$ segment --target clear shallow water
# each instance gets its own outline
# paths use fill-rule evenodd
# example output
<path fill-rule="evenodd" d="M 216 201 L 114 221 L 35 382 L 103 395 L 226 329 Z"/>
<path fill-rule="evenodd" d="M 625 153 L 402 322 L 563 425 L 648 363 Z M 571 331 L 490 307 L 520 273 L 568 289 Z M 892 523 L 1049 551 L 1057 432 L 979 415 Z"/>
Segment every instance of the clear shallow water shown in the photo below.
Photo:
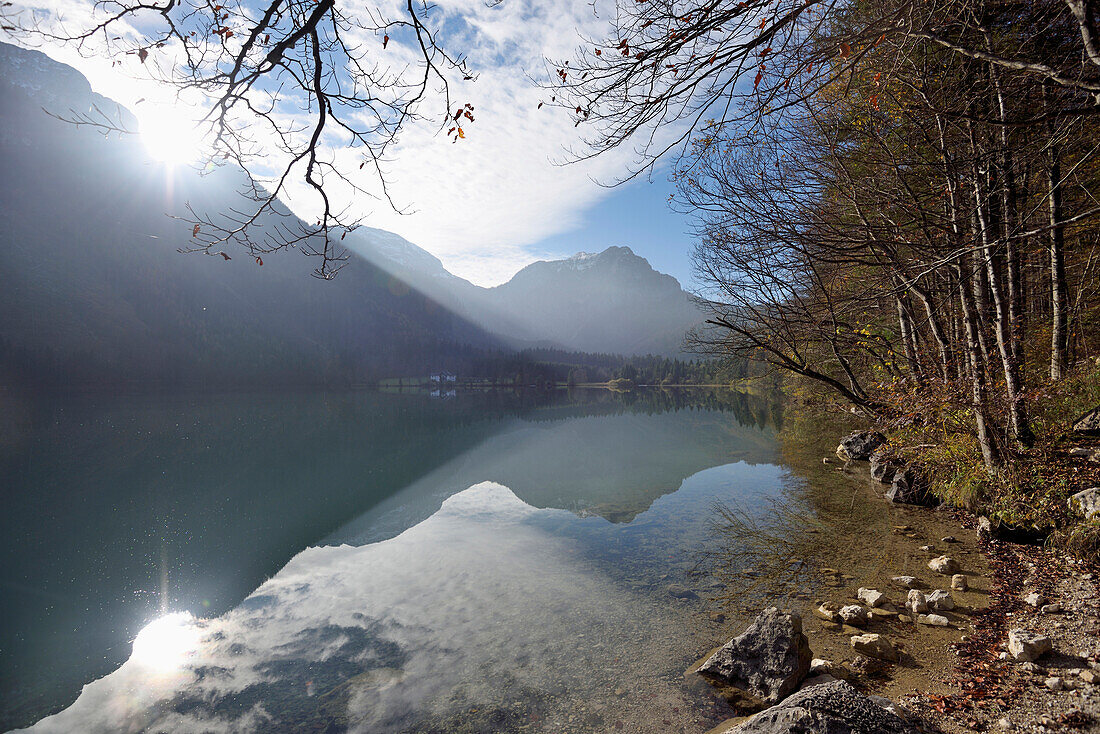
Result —
<path fill-rule="evenodd" d="M 722 591 L 716 579 L 693 572 L 717 501 L 761 505 L 791 482 L 775 463 L 774 408 L 742 396 L 591 393 L 568 396 L 462 395 L 440 402 L 422 396 L 375 394 L 98 399 L 16 407 L 3 429 L 4 492 L 14 510 L 5 521 L 3 700 L 6 726 L 23 725 L 67 706 L 35 727 L 39 731 L 298 731 L 696 730 L 721 713 L 704 693 L 685 687 L 681 672 L 711 640 L 695 639 L 706 601 L 677 599 L 683 588 L 704 598 Z"/>

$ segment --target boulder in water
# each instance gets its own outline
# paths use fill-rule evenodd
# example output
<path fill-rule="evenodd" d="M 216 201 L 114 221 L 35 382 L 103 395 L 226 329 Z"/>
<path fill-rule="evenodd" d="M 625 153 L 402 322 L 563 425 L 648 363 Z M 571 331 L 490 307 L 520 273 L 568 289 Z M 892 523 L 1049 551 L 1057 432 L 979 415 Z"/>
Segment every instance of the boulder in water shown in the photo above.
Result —
<path fill-rule="evenodd" d="M 720 683 L 740 689 L 767 703 L 774 704 L 795 690 L 808 673 L 812 657 L 808 641 L 802 631 L 802 621 L 799 615 L 771 607 L 762 611 L 745 631 L 722 646 L 698 669 L 699 673 Z"/>
<path fill-rule="evenodd" d="M 896 473 L 904 467 L 904 463 L 897 457 L 893 455 L 886 449 L 880 448 L 870 455 L 869 459 L 870 467 L 870 473 L 873 479 L 882 483 L 891 483 Z"/>
<path fill-rule="evenodd" d="M 886 444 L 887 440 L 884 435 L 876 431 L 856 431 L 842 439 L 836 450 L 837 456 L 843 460 L 868 460 L 873 453 Z"/>

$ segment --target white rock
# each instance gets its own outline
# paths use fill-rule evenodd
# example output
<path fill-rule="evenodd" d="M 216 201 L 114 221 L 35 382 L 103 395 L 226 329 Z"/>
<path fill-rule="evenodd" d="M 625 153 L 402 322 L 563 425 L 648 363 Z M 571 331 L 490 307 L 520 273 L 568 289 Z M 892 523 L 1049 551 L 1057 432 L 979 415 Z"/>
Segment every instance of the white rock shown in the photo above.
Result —
<path fill-rule="evenodd" d="M 963 592 L 968 591 L 968 580 L 966 576 L 962 574 L 954 574 L 951 579 L 951 589 Z"/>
<path fill-rule="evenodd" d="M 1007 718 L 1002 718 L 998 720 L 997 725 L 998 728 L 1006 731 L 1015 728 L 1011 720 Z"/>
<path fill-rule="evenodd" d="M 916 589 L 911 589 L 908 594 L 906 606 L 914 615 L 924 613 L 929 611 L 927 600 L 923 592 Z"/>
<path fill-rule="evenodd" d="M 922 614 L 917 617 L 917 623 L 933 626 L 949 626 L 950 624 L 949 620 L 944 616 L 936 614 Z"/>
<path fill-rule="evenodd" d="M 883 606 L 887 602 L 885 594 L 875 589 L 863 588 L 858 588 L 857 598 L 869 607 L 874 608 Z"/>
<path fill-rule="evenodd" d="M 862 627 L 866 625 L 868 620 L 868 613 L 861 605 L 846 605 L 839 610 L 838 615 L 843 622 L 852 626 L 858 627 Z"/>
<path fill-rule="evenodd" d="M 927 604 L 932 610 L 939 611 L 951 611 L 955 607 L 953 599 L 948 591 L 937 589 L 929 594 L 927 598 Z"/>
<path fill-rule="evenodd" d="M 1010 631 L 1008 635 L 1008 651 L 1013 660 L 1020 662 L 1030 662 L 1048 652 L 1053 648 L 1049 637 L 1022 629 L 1017 628 Z"/>
<path fill-rule="evenodd" d="M 1100 487 L 1094 487 L 1078 492 L 1070 497 L 1068 503 L 1071 510 L 1083 516 L 1087 519 L 1091 519 L 1100 514 Z"/>
<path fill-rule="evenodd" d="M 891 662 L 895 662 L 900 658 L 895 647 L 885 638 L 878 634 L 870 633 L 853 637 L 850 640 L 851 646 L 856 652 L 869 657 L 885 660 Z"/>
<path fill-rule="evenodd" d="M 1065 685 L 1063 679 L 1057 676 L 1048 678 L 1044 681 L 1044 685 L 1049 689 L 1053 691 L 1059 691 L 1064 689 Z"/>
<path fill-rule="evenodd" d="M 934 552 L 935 548 L 931 545 L 924 545 L 919 547 L 920 551 L 929 553 Z"/>
<path fill-rule="evenodd" d="M 950 576 L 956 574 L 961 570 L 956 560 L 948 556 L 944 555 L 931 559 L 928 564 L 928 568 L 937 573 Z"/>
<path fill-rule="evenodd" d="M 1043 604 L 1043 598 L 1039 592 L 1030 592 L 1024 599 L 1025 602 L 1032 607 L 1037 608 Z"/>
<path fill-rule="evenodd" d="M 920 581 L 916 577 L 910 576 L 897 576 L 892 578 L 892 582 L 903 588 L 909 589 L 913 589 L 920 586 Z"/>

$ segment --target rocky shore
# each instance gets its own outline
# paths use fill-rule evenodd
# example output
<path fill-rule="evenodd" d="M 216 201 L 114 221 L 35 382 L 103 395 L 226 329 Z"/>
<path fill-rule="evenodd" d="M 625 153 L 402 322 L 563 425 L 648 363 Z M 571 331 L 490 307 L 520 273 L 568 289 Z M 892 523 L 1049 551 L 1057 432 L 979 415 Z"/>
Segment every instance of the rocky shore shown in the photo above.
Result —
<path fill-rule="evenodd" d="M 686 675 L 702 677 L 742 715 L 716 726 L 709 734 L 812 732 L 876 734 L 926 731 L 1100 732 L 1100 570 L 1048 547 L 1018 543 L 989 520 L 935 505 L 920 476 L 885 451 L 886 437 L 867 430 L 846 436 L 836 453 L 846 463 L 866 461 L 886 503 L 912 505 L 905 524 L 893 525 L 893 534 L 911 545 L 914 559 L 896 573 L 861 579 L 834 568 L 821 567 L 822 597 L 792 609 L 766 608 L 740 633 L 696 663 Z M 1079 504 L 1092 500 L 1074 496 Z"/>

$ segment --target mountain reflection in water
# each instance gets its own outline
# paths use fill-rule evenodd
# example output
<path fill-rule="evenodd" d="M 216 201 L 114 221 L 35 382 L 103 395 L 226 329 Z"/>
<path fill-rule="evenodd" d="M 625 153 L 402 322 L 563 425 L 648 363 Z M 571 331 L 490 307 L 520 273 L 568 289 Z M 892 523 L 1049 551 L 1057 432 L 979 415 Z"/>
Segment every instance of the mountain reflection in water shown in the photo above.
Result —
<path fill-rule="evenodd" d="M 86 686 L 74 705 L 36 724 L 34 731 L 248 730 L 413 731 L 593 730 L 627 724 L 638 732 L 653 725 L 640 698 L 661 700 L 687 724 L 700 716 L 695 693 L 684 688 L 678 673 L 696 650 L 685 631 L 692 606 L 667 594 L 668 585 L 688 583 L 703 596 L 709 580 L 689 578 L 693 555 L 705 538 L 708 509 L 716 499 L 773 496 L 784 484 L 783 472 L 774 464 L 774 431 L 740 424 L 733 413 L 710 409 L 657 410 L 603 401 L 585 405 L 544 404 L 497 412 L 462 408 L 462 418 L 449 428 L 404 433 L 406 458 L 423 449 L 419 476 L 365 503 L 357 517 L 335 524 L 236 606 L 215 619 L 197 619 L 181 612 L 155 622 L 138 635 L 133 654 L 114 672 Z M 297 474 L 303 503 L 324 500 L 326 477 Z M 342 425 L 349 428 L 365 417 L 363 403 L 339 405 Z M 438 451 L 462 432 L 469 434 L 458 452 Z M 378 401 L 418 401 L 414 396 L 374 396 Z M 286 511 L 275 522 L 295 523 L 294 511 Z M 386 431 L 370 410 L 376 437 Z M 356 444 L 340 441 L 341 456 Z"/>

